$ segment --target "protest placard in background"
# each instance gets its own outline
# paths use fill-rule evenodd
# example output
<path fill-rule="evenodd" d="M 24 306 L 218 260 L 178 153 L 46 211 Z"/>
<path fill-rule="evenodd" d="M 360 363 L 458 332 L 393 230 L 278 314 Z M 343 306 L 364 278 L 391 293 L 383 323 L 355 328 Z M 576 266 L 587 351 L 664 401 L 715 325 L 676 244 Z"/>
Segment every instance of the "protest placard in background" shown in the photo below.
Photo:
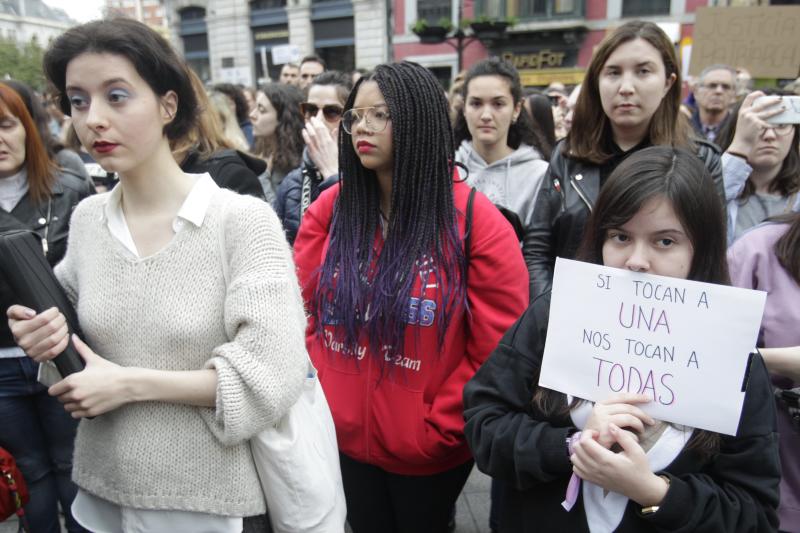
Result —
<path fill-rule="evenodd" d="M 689 74 L 696 76 L 706 67 L 718 63 L 745 68 L 756 78 L 797 78 L 800 70 L 800 6 L 759 6 L 755 7 L 701 7 L 697 9 L 693 37 Z"/>
<path fill-rule="evenodd" d="M 656 419 L 732 435 L 736 433 L 744 397 L 742 387 L 750 352 L 755 348 L 766 297 L 764 292 L 645 274 L 558 258 L 555 267 L 548 331 L 539 385 L 577 397 L 593 401 L 604 400 L 616 392 L 643 393 L 653 400 L 641 407 Z"/>

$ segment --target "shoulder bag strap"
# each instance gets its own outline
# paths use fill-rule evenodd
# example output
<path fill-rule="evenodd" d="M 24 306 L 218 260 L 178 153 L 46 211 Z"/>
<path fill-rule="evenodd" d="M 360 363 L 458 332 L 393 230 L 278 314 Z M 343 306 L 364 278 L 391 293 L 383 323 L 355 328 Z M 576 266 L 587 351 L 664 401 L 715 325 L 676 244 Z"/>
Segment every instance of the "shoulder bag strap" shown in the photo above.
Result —
<path fill-rule="evenodd" d="M 472 187 L 469 195 L 466 210 L 466 217 L 464 243 L 464 253 L 467 273 L 468 271 L 471 253 L 471 244 L 472 238 L 471 238 L 473 215 L 473 207 L 476 188 Z M 465 276 L 465 283 L 466 281 L 466 274 Z"/>

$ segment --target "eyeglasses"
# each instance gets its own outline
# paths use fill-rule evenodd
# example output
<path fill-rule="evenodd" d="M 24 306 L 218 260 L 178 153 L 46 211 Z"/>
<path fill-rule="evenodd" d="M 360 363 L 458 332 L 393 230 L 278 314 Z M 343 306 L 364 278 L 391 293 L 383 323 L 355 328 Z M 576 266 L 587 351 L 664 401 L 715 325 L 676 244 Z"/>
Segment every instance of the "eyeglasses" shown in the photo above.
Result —
<path fill-rule="evenodd" d="M 795 124 L 775 124 L 768 127 L 761 128 L 760 135 L 764 135 L 767 130 L 771 130 L 778 136 L 786 136 L 794 132 Z"/>
<path fill-rule="evenodd" d="M 338 121 L 341 117 L 344 109 L 338 105 L 329 104 L 321 107 L 325 121 L 332 122 Z M 318 114 L 320 107 L 315 104 L 306 102 L 300 104 L 300 111 L 306 121 Z"/>
<path fill-rule="evenodd" d="M 352 134 L 352 128 L 365 119 L 366 127 L 369 131 L 376 133 L 384 131 L 390 119 L 389 113 L 383 107 L 367 107 L 365 108 L 353 108 L 345 112 L 342 117 L 341 125 L 348 134 Z"/>
<path fill-rule="evenodd" d="M 732 90 L 732 85 L 727 83 L 710 82 L 712 83 L 706 83 L 702 85 L 702 87 L 711 90 L 717 90 L 718 88 L 726 92 Z"/>

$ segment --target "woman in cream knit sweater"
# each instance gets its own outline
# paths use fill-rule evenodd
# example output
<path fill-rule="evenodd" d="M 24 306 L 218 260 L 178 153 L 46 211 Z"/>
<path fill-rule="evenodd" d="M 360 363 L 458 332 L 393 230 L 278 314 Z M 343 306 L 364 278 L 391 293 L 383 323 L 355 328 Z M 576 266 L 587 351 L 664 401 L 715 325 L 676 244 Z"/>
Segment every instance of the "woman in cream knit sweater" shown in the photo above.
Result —
<path fill-rule="evenodd" d="M 186 134 L 198 110 L 186 69 L 163 38 L 140 23 L 119 19 L 89 23 L 66 32 L 52 44 L 45 57 L 46 76 L 61 93 L 61 108 L 70 115 L 81 142 L 104 169 L 120 173 L 120 183 L 112 192 L 83 201 L 74 213 L 67 254 L 55 272 L 76 305 L 86 342 L 67 337 L 64 319 L 55 308 L 38 314 L 16 305 L 9 310 L 10 326 L 19 345 L 37 362 L 48 361 L 73 341 L 86 362 L 86 369 L 58 382 L 49 389 L 80 422 L 75 449 L 73 476 L 80 489 L 72 509 L 78 521 L 92 531 L 124 531 L 134 521 L 149 531 L 242 531 L 244 517 L 261 514 L 266 509 L 247 440 L 279 419 L 298 398 L 308 365 L 304 344 L 305 319 L 291 255 L 277 217 L 264 202 L 219 189 L 208 175 L 183 174 L 170 153 L 169 142 Z"/>

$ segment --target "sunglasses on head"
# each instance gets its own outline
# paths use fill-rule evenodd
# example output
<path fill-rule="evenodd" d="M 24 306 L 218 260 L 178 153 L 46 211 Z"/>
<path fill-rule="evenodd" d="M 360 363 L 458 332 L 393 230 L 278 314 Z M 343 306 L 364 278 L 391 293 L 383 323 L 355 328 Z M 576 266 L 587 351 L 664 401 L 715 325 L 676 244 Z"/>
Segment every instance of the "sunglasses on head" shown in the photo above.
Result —
<path fill-rule="evenodd" d="M 323 117 L 328 121 L 333 122 L 339 120 L 341 117 L 344 109 L 338 105 L 329 104 L 322 106 Z M 309 120 L 312 117 L 317 115 L 320 109 L 320 107 L 315 104 L 305 102 L 300 104 L 300 110 L 305 120 Z"/>

